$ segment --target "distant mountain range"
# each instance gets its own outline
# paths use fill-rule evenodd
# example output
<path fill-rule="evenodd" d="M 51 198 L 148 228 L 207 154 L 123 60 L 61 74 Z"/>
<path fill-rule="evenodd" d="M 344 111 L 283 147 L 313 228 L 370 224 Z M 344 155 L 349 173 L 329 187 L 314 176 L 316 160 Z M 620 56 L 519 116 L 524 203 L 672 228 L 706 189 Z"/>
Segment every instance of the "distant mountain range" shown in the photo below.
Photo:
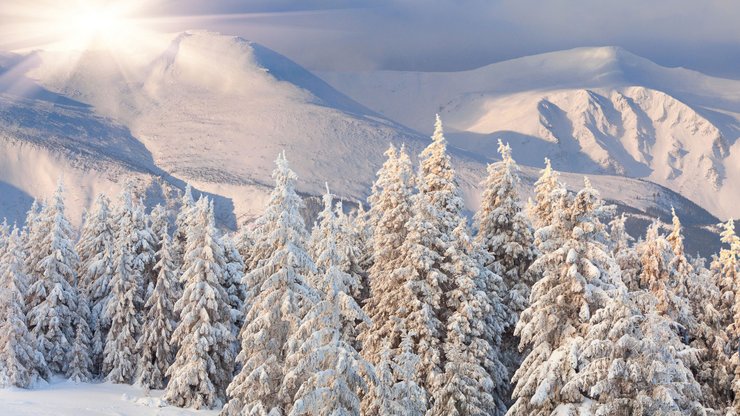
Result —
<path fill-rule="evenodd" d="M 3 54 L 0 63 L 0 215 L 20 222 L 32 199 L 51 195 L 58 176 L 65 178 L 72 221 L 78 223 L 97 192 L 116 193 L 125 180 L 134 180 L 150 202 L 172 203 L 186 182 L 215 198 L 220 224 L 230 228 L 261 213 L 271 186 L 273 161 L 283 149 L 300 177 L 298 190 L 308 196 L 321 194 L 326 182 L 338 196 L 352 201 L 366 198 L 389 143 L 405 144 L 414 156 L 427 144 L 436 111 L 445 121 L 464 196 L 470 210 L 476 209 L 486 164 L 495 159 L 495 140 L 500 137 L 510 141 L 522 166 L 526 195 L 544 156 L 552 157 L 556 167 L 564 171 L 563 178 L 572 190 L 581 187 L 586 172 L 604 197 L 631 214 L 635 233 L 652 217 L 667 219 L 672 205 L 676 207 L 690 234 L 689 251 L 718 245 L 708 226 L 732 214 L 740 177 L 734 131 L 733 82 L 716 80 L 686 71 L 661 68 L 614 48 L 585 49 L 538 56 L 489 66 L 469 73 L 431 74 L 394 73 L 320 74 L 329 84 L 278 53 L 240 38 L 205 32 L 186 32 L 176 36 L 166 50 L 137 65 L 111 51 L 37 52 L 26 55 Z M 674 98 L 657 84 L 684 86 L 682 97 Z M 639 75 L 650 87 L 627 82 Z"/>

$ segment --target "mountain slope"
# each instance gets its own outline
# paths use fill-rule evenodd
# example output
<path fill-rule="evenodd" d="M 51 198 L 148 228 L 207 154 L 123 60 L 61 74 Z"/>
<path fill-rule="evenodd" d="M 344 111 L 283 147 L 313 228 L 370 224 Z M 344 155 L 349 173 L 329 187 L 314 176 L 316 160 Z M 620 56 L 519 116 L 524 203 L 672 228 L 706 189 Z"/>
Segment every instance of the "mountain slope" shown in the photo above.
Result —
<path fill-rule="evenodd" d="M 609 174 L 648 179 L 676 191 L 721 217 L 740 216 L 740 143 L 740 82 L 713 78 L 681 68 L 665 68 L 618 48 L 584 48 L 517 59 L 463 72 L 447 73 L 377 72 L 373 73 L 321 73 L 322 77 L 340 90 L 383 115 L 413 128 L 428 131 L 422 120 L 425 113 L 440 112 L 449 128 L 451 141 L 459 147 L 490 157 L 495 157 L 496 139 L 502 138 L 510 142 L 522 163 L 540 167 L 545 156 L 551 158 L 556 168 L 571 172 Z"/>
<path fill-rule="evenodd" d="M 171 202 L 186 181 L 215 198 L 219 223 L 230 228 L 261 213 L 272 184 L 271 172 L 276 155 L 284 149 L 299 177 L 298 188 L 305 196 L 320 195 L 327 181 L 334 193 L 352 201 L 366 197 L 389 143 L 404 144 L 415 157 L 430 139 L 381 116 L 342 94 L 295 63 L 259 45 L 234 37 L 204 32 L 187 32 L 176 37 L 165 51 L 138 65 L 109 52 L 57 53 L 41 52 L 8 60 L 0 80 L 0 138 L 0 190 L 6 193 L 0 200 L 0 215 L 19 221 L 33 199 L 50 195 L 59 176 L 63 176 L 70 192 L 69 205 L 73 220 L 78 223 L 83 209 L 89 205 L 96 192 L 116 193 L 123 182 L 134 179 L 151 203 Z M 679 195 L 650 182 L 592 174 L 592 182 L 606 198 L 617 203 L 639 222 L 658 215 L 666 219 L 672 205 L 687 216 L 683 221 L 696 232 L 716 219 Z M 476 209 L 488 157 L 450 147 L 469 209 Z M 574 191 L 584 184 L 581 174 L 565 174 L 563 178 Z M 537 176 L 537 168 L 523 168 L 526 193 Z M 433 110 L 423 123 L 433 125 Z"/>

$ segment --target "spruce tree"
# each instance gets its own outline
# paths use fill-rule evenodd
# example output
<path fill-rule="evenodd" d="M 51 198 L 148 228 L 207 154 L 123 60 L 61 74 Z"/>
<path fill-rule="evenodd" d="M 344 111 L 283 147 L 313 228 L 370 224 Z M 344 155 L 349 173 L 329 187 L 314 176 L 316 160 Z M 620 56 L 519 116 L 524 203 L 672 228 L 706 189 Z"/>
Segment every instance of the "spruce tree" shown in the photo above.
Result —
<path fill-rule="evenodd" d="M 70 350 L 68 360 L 68 367 L 66 373 L 67 378 L 77 383 L 90 381 L 92 378 L 92 373 L 93 365 L 91 352 L 92 334 L 89 323 L 90 315 L 90 310 L 88 301 L 86 295 L 78 290 L 75 319 L 75 336 L 72 347 Z"/>
<path fill-rule="evenodd" d="M 632 244 L 634 239 L 626 232 L 626 216 L 622 214 L 611 221 L 609 225 L 610 227 L 611 251 L 617 263 L 620 267 L 622 280 L 629 290 L 634 291 L 639 290 L 640 286 L 639 281 L 639 276 L 641 269 L 640 259 L 637 252 Z"/>
<path fill-rule="evenodd" d="M 45 360 L 42 353 L 36 350 L 36 338 L 29 332 L 24 309 L 24 288 L 28 285 L 27 278 L 24 272 L 24 253 L 18 230 L 14 229 L 7 238 L 0 262 L 0 387 L 7 387 L 11 386 L 25 388 L 32 386 L 36 381 L 48 376 Z"/>
<path fill-rule="evenodd" d="M 376 414 L 380 416 L 394 416 L 398 415 L 419 416 L 426 415 L 427 409 L 426 392 L 415 382 L 417 367 L 419 363 L 419 358 L 412 350 L 413 344 L 412 335 L 401 328 L 402 340 L 399 347 L 400 353 L 391 357 L 392 350 L 389 345 L 381 350 L 381 357 L 379 363 L 375 366 L 376 374 L 375 387 L 366 398 L 367 409 L 363 414 Z"/>
<path fill-rule="evenodd" d="M 318 258 L 325 264 L 324 276 L 318 281 L 321 300 L 312 307 L 288 341 L 289 352 L 286 358 L 286 371 L 281 390 L 288 403 L 294 403 L 289 413 L 295 415 L 360 414 L 360 399 L 368 389 L 369 381 L 374 375 L 374 368 L 353 348 L 354 335 L 352 331 L 356 321 L 367 320 L 365 315 L 350 293 L 351 276 L 340 269 L 337 265 L 339 258 L 336 248 L 336 228 L 328 227 Z"/>
<path fill-rule="evenodd" d="M 487 415 L 504 414 L 506 409 L 504 398 L 494 391 L 508 383 L 508 378 L 498 356 L 497 345 L 492 345 L 491 339 L 498 339 L 503 331 L 503 321 L 493 328 L 488 327 L 488 316 L 495 314 L 487 294 L 476 281 L 479 277 L 478 265 L 468 254 L 469 238 L 463 219 L 455 231 L 457 240 L 451 249 L 456 252 L 452 255 L 454 283 L 451 290 L 445 294 L 446 300 L 445 304 L 449 311 L 443 348 L 446 360 L 441 378 L 441 385 L 432 398 L 434 404 L 427 415 Z M 492 378 L 492 374 L 498 376 L 495 382 Z M 496 334 L 486 334 L 494 330 Z M 499 368 L 490 368 L 497 364 Z M 500 302 L 500 298 L 496 297 L 496 301 Z"/>
<path fill-rule="evenodd" d="M 231 236 L 222 236 L 222 242 L 226 262 L 223 276 L 224 278 L 222 285 L 226 291 L 228 298 L 228 302 L 231 309 L 231 314 L 232 330 L 234 337 L 237 337 L 244 323 L 244 302 L 247 296 L 247 290 L 243 283 L 245 266 L 244 261 Z"/>
<path fill-rule="evenodd" d="M 489 290 L 489 298 L 502 297 L 507 310 L 507 327 L 501 337 L 503 360 L 510 373 L 514 372 L 521 362 L 522 358 L 517 348 L 520 341 L 513 334 L 519 315 L 528 305 L 531 288 L 535 281 L 533 274 L 526 272 L 537 255 L 534 240 L 532 225 L 522 209 L 518 188 L 520 183 L 517 166 L 511 155 L 511 148 L 500 141 L 498 149 L 503 160 L 499 163 L 489 165 L 480 207 L 474 218 L 476 231 L 475 244 L 481 252 L 484 265 L 488 270 L 501 276 L 503 283 L 497 294 Z M 510 397 L 509 393 L 504 393 L 505 397 Z"/>
<path fill-rule="evenodd" d="M 537 230 L 536 237 L 546 249 L 530 268 L 532 272 L 539 274 L 541 278 L 533 287 L 530 306 L 522 312 L 515 334 L 521 337 L 520 349 L 531 348 L 529 353 L 513 377 L 515 402 L 509 410 L 509 415 L 550 415 L 558 406 L 573 407 L 582 402 L 583 398 L 578 389 L 564 389 L 577 375 L 576 353 L 586 332 L 588 320 L 609 301 L 609 291 L 619 279 L 618 268 L 606 245 L 608 237 L 600 218 L 611 213 L 587 179 L 585 186 L 574 198 L 560 194 L 552 213 L 552 224 Z"/>
<path fill-rule="evenodd" d="M 30 330 L 39 343 L 38 347 L 52 373 L 65 374 L 68 365 L 67 358 L 75 337 L 74 328 L 74 320 L 76 308 L 76 290 L 78 257 L 72 244 L 72 229 L 64 214 L 63 185 L 60 181 L 51 203 L 43 208 L 39 215 L 36 231 L 45 233 L 37 246 L 33 247 L 35 254 L 27 256 L 41 260 L 31 268 L 36 274 L 35 281 L 30 287 L 28 298 L 32 307 L 28 314 Z"/>
<path fill-rule="evenodd" d="M 115 237 L 113 228 L 111 224 L 110 202 L 106 196 L 101 194 L 96 197 L 92 210 L 88 214 L 76 247 L 80 256 L 79 271 L 79 293 L 86 295 L 90 312 L 89 321 L 92 329 L 91 350 L 92 370 L 94 374 L 99 374 L 102 368 L 103 351 L 110 324 L 106 314 L 107 304 L 110 297 L 113 268 Z"/>
<path fill-rule="evenodd" d="M 372 245 L 373 259 L 369 274 L 370 289 L 368 298 L 363 308 L 372 323 L 360 327 L 361 332 L 358 337 L 362 345 L 362 355 L 372 363 L 377 365 L 380 361 L 380 355 L 387 348 L 391 348 L 394 352 L 391 356 L 391 361 L 398 352 L 402 334 L 399 328 L 398 321 L 402 319 L 402 306 L 412 302 L 411 292 L 397 272 L 403 259 L 400 250 L 407 237 L 406 224 L 411 217 L 411 200 L 413 189 L 412 184 L 413 176 L 411 162 L 407 154 L 402 150 L 400 156 L 392 144 L 386 153 L 387 159 L 378 173 L 378 177 L 373 187 L 373 194 L 370 199 L 369 222 L 376 224 L 372 227 Z"/>
<path fill-rule="evenodd" d="M 589 410 L 597 415 L 632 415 L 705 414 L 700 402 L 701 391 L 689 368 L 696 351 L 681 342 L 672 327 L 672 321 L 655 310 L 657 300 L 650 292 L 642 291 L 627 293 L 626 287 L 620 285 L 606 305 L 592 316 L 578 359 L 582 365 L 576 377 L 567 388 L 578 389 L 595 403 Z"/>
<path fill-rule="evenodd" d="M 189 227 L 181 280 L 184 284 L 183 294 L 174 307 L 181 320 L 172 334 L 172 343 L 180 346 L 174 362 L 167 371 L 169 381 L 163 397 L 169 403 L 180 407 L 213 408 L 222 406 L 226 397 L 226 388 L 232 375 L 234 358 L 231 347 L 233 336 L 231 332 L 231 313 L 226 292 L 221 284 L 226 264 L 223 251 L 215 225 L 213 210 L 207 198 L 200 198 L 191 218 L 195 222 Z"/>
<path fill-rule="evenodd" d="M 110 297 L 106 304 L 105 316 L 100 320 L 110 324 L 103 352 L 103 362 L 102 373 L 108 381 L 116 383 L 129 383 L 133 382 L 139 357 L 136 349 L 136 343 L 140 333 L 143 289 L 141 286 L 142 280 L 137 274 L 135 267 L 136 255 L 135 249 L 138 237 L 135 221 L 135 215 L 130 186 L 126 186 L 121 194 L 119 203 L 114 216 L 117 225 L 113 266 L 113 273 L 110 284 L 111 290 Z"/>
<path fill-rule="evenodd" d="M 551 224 L 554 220 L 553 216 L 558 208 L 559 203 L 558 201 L 559 195 L 563 186 L 559 180 L 559 173 L 552 169 L 551 162 L 548 158 L 545 158 L 545 168 L 540 171 L 540 176 L 534 185 L 535 200 L 529 207 L 528 214 L 532 222 L 535 229 L 543 228 Z"/>
<path fill-rule="evenodd" d="M 159 227 L 159 239 L 157 256 L 158 260 L 154 268 L 157 273 L 156 284 L 145 305 L 146 313 L 141 337 L 138 342 L 137 348 L 141 357 L 139 361 L 136 383 L 148 389 L 163 389 L 167 384 L 166 372 L 174 360 L 175 345 L 171 344 L 171 339 L 177 320 L 173 305 L 180 297 L 179 283 L 177 277 L 178 270 L 174 267 L 173 256 L 173 243 L 165 228 Z"/>
<path fill-rule="evenodd" d="M 288 351 L 287 341 L 299 326 L 302 320 L 318 299 L 318 295 L 306 282 L 307 276 L 315 272 L 316 268 L 305 248 L 306 230 L 300 211 L 303 203 L 295 191 L 296 174 L 290 169 L 284 154 L 279 154 L 273 176 L 277 184 L 270 197 L 266 210 L 256 223 L 252 268 L 244 280 L 249 291 L 246 303 L 245 325 L 241 332 L 241 351 L 237 359 L 242 368 L 228 387 L 229 401 L 221 413 L 225 415 L 258 414 L 277 414 L 291 405 L 292 400 L 278 393 L 284 376 L 286 355 Z"/>

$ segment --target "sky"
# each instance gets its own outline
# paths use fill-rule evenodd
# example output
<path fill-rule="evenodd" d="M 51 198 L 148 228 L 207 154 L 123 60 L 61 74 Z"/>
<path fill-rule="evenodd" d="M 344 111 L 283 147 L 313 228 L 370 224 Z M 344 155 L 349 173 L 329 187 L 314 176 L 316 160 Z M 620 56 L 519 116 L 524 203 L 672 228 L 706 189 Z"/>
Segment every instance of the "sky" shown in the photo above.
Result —
<path fill-rule="evenodd" d="M 682 66 L 718 76 L 740 78 L 740 1 L 727 0 L 371 0 L 126 0 L 140 3 L 139 15 L 157 18 L 158 29 L 173 32 L 191 29 L 205 29 L 242 36 L 276 50 L 312 70 L 375 70 L 452 71 L 470 69 L 512 58 L 577 47 L 616 45 L 666 66 Z M 0 25 L 9 29 L 16 18 L 0 6 Z M 1 0 L 7 4 L 14 2 L 48 4 L 52 0 Z M 117 0 L 71 0 L 54 4 L 67 4 L 81 1 L 110 3 Z"/>

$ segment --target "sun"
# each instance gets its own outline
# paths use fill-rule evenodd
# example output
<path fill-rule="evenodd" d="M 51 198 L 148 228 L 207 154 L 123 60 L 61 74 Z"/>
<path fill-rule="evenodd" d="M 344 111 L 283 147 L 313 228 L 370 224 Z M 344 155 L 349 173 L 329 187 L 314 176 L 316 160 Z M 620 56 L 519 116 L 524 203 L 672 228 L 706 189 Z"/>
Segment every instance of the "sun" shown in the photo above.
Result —
<path fill-rule="evenodd" d="M 114 49 L 131 45 L 133 41 L 146 43 L 147 37 L 153 33 L 146 7 L 153 5 L 154 0 L 40 0 L 32 2 L 27 0 L 2 0 L 0 7 L 0 20 L 3 24 L 0 33 L 6 50 L 43 49 L 87 50 L 92 48 L 101 49 Z"/>

